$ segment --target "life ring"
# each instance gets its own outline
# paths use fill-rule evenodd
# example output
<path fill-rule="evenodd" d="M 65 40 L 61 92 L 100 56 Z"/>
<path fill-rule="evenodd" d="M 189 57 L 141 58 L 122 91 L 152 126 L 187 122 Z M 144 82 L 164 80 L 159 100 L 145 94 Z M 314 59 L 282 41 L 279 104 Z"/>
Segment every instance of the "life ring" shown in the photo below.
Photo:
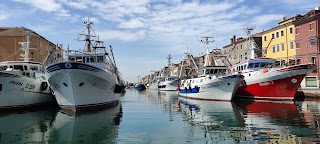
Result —
<path fill-rule="evenodd" d="M 69 63 L 65 63 L 65 67 L 68 68 L 68 69 L 72 67 L 73 66 Z"/>

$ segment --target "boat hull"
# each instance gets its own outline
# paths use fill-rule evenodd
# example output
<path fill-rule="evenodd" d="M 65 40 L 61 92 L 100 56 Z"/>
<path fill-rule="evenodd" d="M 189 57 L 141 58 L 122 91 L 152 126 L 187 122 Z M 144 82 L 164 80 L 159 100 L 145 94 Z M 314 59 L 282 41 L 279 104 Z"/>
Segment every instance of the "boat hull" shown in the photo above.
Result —
<path fill-rule="evenodd" d="M 272 71 L 267 72 L 249 76 L 247 74 L 245 77 L 244 82 L 238 89 L 236 93 L 236 98 L 242 98 L 265 99 L 294 99 L 296 93 L 299 87 L 301 82 L 307 74 L 309 74 L 313 69 L 314 65 L 310 64 L 303 64 L 305 65 L 300 65 L 283 68 Z"/>
<path fill-rule="evenodd" d="M 116 76 L 110 72 L 105 71 L 97 68 L 93 66 L 81 63 L 63 62 L 48 66 L 46 71 L 48 76 L 48 81 L 54 92 L 57 102 L 62 109 L 72 111 L 87 110 L 93 107 L 105 107 L 112 106 L 118 103 L 120 98 L 120 94 L 115 92 L 118 82 L 117 84 Z"/>
<path fill-rule="evenodd" d="M 53 103 L 55 100 L 54 96 L 52 95 L 50 91 L 47 83 L 45 79 L 45 77 L 39 78 L 32 78 L 24 76 L 8 73 L 10 72 L 0 72 L 0 83 L 1 87 L 0 96 L 0 109 L 15 109 L 43 105 L 49 103 Z"/>
<path fill-rule="evenodd" d="M 196 85 L 192 83 L 190 88 L 188 88 L 184 86 L 179 88 L 179 96 L 187 98 L 202 100 L 208 100 L 227 101 L 231 101 L 233 98 L 236 91 L 240 84 L 243 80 L 244 77 L 240 74 L 236 74 L 238 75 L 224 76 L 225 77 L 211 78 L 211 79 L 206 77 L 206 80 L 201 84 L 197 86 Z M 188 79 L 187 81 L 190 80 L 194 80 L 192 79 Z M 198 79 L 200 78 L 196 78 L 194 79 Z"/>

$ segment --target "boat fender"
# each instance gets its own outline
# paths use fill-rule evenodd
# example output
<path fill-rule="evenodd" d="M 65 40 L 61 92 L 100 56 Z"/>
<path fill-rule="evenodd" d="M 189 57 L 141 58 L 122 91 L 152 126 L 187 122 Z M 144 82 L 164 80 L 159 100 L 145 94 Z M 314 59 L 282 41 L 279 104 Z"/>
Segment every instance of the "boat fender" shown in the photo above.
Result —
<path fill-rule="evenodd" d="M 41 85 L 41 90 L 45 90 L 49 87 L 48 86 L 47 82 L 42 82 Z"/>
<path fill-rule="evenodd" d="M 187 92 L 187 87 L 185 87 L 185 92 Z"/>

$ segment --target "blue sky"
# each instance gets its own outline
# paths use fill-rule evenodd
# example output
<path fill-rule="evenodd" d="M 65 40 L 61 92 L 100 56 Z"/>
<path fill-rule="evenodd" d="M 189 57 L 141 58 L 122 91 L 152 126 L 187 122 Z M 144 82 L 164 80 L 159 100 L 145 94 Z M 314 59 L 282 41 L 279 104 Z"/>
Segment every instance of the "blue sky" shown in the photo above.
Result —
<path fill-rule="evenodd" d="M 116 61 L 125 81 L 133 82 L 137 82 L 138 76 L 144 76 L 151 73 L 152 70 L 158 70 L 167 65 L 167 58 L 170 53 L 173 56 L 172 63 L 178 63 L 182 60 L 183 54 L 187 50 L 197 56 L 206 51 L 197 38 L 203 36 L 214 36 L 215 42 L 210 44 L 210 49 L 217 48 L 221 48 L 226 45 L 230 44 L 230 38 L 234 35 L 245 37 L 243 30 L 244 26 L 254 26 L 256 32 L 269 29 L 276 26 L 283 16 L 289 18 L 297 14 L 304 14 L 320 5 L 320 0 L 2 0 L 0 4 L 0 26 L 5 27 L 26 27 L 35 31 L 52 42 L 67 45 L 72 49 L 83 49 L 84 44 L 76 41 L 77 34 L 82 32 L 84 29 L 83 21 L 89 16 L 94 23 L 93 27 L 100 37 L 104 41 L 106 45 L 113 45 Z"/>

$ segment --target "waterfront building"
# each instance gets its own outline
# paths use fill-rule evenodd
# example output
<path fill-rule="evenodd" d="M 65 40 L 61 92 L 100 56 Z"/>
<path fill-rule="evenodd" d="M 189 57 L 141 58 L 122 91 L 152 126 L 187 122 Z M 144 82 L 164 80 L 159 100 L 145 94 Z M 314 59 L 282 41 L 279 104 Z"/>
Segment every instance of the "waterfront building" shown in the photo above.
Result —
<path fill-rule="evenodd" d="M 252 45 L 248 39 L 249 38 L 243 38 L 241 37 L 236 39 L 236 38 L 235 34 L 232 39 L 231 37 L 231 41 L 230 44 L 223 47 L 223 50 L 229 61 L 230 61 L 231 65 L 239 64 L 241 62 L 246 60 L 250 58 L 250 51 L 252 47 Z M 261 50 L 262 44 L 261 39 L 261 34 L 257 33 L 252 36 L 253 39 L 257 45 L 255 50 L 254 50 L 257 55 L 257 57 L 261 57 Z"/>
<path fill-rule="evenodd" d="M 260 34 L 262 34 L 262 43 L 263 57 L 272 58 L 277 60 L 277 65 L 285 66 L 286 65 L 294 65 L 296 62 L 296 55 L 295 34 L 295 27 L 294 22 L 303 16 L 297 15 L 288 19 L 287 20 L 284 16 L 282 19 L 278 24 L 278 26 L 272 28 L 264 31 Z"/>
<path fill-rule="evenodd" d="M 56 49 L 56 48 L 60 49 L 59 47 L 34 31 L 31 30 L 24 27 L 0 27 L 0 62 L 5 61 L 22 61 L 25 59 L 21 59 L 21 56 L 24 52 L 20 50 L 21 46 L 18 42 L 26 41 L 25 38 L 26 40 L 27 31 L 30 31 L 30 54 L 29 52 L 30 61 L 43 63 L 47 56 L 50 49 Z"/>
<path fill-rule="evenodd" d="M 317 8 L 308 12 L 295 22 L 295 32 L 294 34 L 295 36 L 296 54 L 297 64 L 313 63 L 317 65 L 317 69 L 315 70 L 304 79 L 301 83 L 301 87 L 304 88 L 319 88 L 320 77 L 319 70 L 320 72 L 319 63 L 319 33 L 320 11 L 320 7 L 317 7 Z"/>

